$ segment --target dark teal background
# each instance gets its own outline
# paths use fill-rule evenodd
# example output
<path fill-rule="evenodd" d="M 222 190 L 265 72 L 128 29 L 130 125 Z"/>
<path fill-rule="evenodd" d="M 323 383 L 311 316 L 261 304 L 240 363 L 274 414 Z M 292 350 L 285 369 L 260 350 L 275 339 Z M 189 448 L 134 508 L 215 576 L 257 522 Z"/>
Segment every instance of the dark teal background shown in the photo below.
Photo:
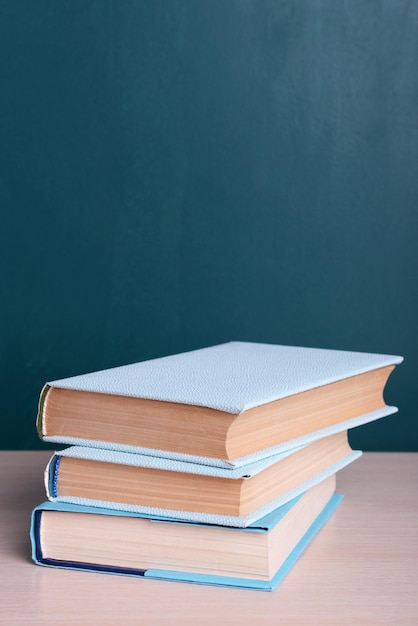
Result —
<path fill-rule="evenodd" d="M 350 441 L 363 449 L 418 450 L 417 393 L 418 143 L 418 3 L 405 1 L 265 0 L 0 0 L 0 177 L 2 294 L 0 310 L 1 448 L 42 448 L 33 426 L 38 395 L 44 381 L 231 340 L 242 340 L 401 354 L 406 360 L 392 375 L 385 399 L 401 408 L 397 415 L 354 431 Z"/>

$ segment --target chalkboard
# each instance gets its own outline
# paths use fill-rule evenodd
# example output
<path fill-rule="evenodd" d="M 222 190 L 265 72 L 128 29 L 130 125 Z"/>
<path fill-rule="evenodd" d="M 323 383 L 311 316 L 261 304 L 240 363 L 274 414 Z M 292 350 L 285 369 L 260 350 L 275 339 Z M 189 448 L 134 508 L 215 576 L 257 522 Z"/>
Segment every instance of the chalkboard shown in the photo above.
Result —
<path fill-rule="evenodd" d="M 240 340 L 400 354 L 406 358 L 387 385 L 386 400 L 400 407 L 399 414 L 355 431 L 351 437 L 352 446 L 370 450 L 418 450 L 418 424 L 416 420 L 418 216 L 418 4 L 400 0 L 334 2 L 330 0 L 275 1 L 271 0 L 113 0 L 0 2 L 0 175 L 2 299 L 0 308 L 2 449 L 41 449 L 34 426 L 38 396 L 44 381 L 233 340 Z"/>

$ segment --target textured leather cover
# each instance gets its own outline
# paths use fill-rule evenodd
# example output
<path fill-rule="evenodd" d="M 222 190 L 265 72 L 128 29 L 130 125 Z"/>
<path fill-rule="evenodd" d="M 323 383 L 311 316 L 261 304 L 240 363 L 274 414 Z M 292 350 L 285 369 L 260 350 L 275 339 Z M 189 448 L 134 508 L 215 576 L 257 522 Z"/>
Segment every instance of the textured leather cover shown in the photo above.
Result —
<path fill-rule="evenodd" d="M 149 578 L 210 585 L 245 588 L 271 591 L 280 583 L 301 555 L 303 551 L 331 515 L 342 499 L 342 495 L 334 494 L 311 526 L 270 581 L 263 581 L 244 578 L 196 574 L 192 573 L 152 569 L 145 570 L 139 569 L 126 570 L 92 564 L 50 560 L 43 558 L 41 540 L 39 530 L 40 517 L 43 510 L 52 510 L 71 511 L 98 514 L 129 516 L 136 516 L 136 514 L 111 510 L 99 510 L 92 507 L 84 507 L 68 504 L 45 502 L 33 510 L 30 534 L 33 560 L 40 565 L 70 569 L 135 576 L 143 578 Z M 296 499 L 273 513 L 267 518 L 262 519 L 259 524 L 247 529 L 230 528 L 231 532 L 266 532 L 276 525 L 283 516 L 296 501 Z M 176 521 L 165 518 L 158 518 L 165 522 Z"/>
<path fill-rule="evenodd" d="M 326 384 L 389 365 L 400 363 L 403 359 L 399 356 L 242 342 L 231 342 L 197 350 L 51 382 L 50 386 L 55 387 L 136 397 L 209 407 L 233 414 Z"/>

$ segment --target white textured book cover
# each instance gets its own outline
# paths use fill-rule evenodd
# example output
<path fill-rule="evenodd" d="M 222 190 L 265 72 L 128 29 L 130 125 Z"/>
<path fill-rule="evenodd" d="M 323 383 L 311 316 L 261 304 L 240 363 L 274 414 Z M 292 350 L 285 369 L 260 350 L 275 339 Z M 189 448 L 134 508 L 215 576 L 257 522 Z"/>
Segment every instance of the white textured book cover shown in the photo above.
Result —
<path fill-rule="evenodd" d="M 402 363 L 403 358 L 399 356 L 345 351 L 243 342 L 232 342 L 201 349 L 51 382 L 49 386 L 76 390 L 135 397 L 208 407 L 233 414 L 295 394 L 389 365 Z"/>

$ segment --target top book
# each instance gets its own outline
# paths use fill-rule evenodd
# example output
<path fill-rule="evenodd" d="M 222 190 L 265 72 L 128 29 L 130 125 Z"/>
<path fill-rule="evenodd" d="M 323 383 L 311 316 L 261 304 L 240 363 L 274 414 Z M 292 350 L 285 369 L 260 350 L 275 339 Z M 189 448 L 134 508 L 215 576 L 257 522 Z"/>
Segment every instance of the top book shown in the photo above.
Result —
<path fill-rule="evenodd" d="M 383 398 L 384 387 L 393 368 L 404 359 L 399 356 L 242 342 L 231 342 L 206 348 L 46 383 L 41 393 L 37 422 L 39 434 L 45 441 L 110 448 L 212 463 L 218 460 L 233 464 L 247 461 L 255 454 L 265 455 L 305 443 L 319 437 L 373 420 L 396 411 L 395 407 L 387 407 Z"/>

